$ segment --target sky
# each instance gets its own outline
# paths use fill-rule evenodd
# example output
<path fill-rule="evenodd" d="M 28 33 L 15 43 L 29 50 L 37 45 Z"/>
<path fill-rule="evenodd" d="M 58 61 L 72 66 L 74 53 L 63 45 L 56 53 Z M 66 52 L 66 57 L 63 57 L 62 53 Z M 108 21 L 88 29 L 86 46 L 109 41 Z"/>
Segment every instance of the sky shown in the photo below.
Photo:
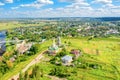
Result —
<path fill-rule="evenodd" d="M 0 18 L 31 18 L 29 17 L 33 18 L 48 17 L 120 17 L 120 0 L 0 0 Z"/>

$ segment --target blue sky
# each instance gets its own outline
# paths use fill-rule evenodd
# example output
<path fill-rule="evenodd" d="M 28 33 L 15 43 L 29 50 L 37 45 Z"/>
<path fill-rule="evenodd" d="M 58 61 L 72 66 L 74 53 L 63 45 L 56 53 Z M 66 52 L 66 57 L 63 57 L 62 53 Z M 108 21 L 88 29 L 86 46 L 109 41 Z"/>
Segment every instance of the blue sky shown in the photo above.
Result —
<path fill-rule="evenodd" d="M 14 18 L 31 17 L 62 17 L 120 17 L 120 0 L 0 0 L 0 18 Z"/>

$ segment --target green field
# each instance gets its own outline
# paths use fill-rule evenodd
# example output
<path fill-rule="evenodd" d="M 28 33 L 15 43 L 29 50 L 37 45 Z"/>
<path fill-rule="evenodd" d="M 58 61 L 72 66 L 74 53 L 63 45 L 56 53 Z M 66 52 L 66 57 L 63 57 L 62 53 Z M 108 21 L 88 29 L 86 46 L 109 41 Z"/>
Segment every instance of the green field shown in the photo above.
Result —
<path fill-rule="evenodd" d="M 82 49 L 84 53 L 90 54 L 93 58 L 94 58 L 96 59 L 91 59 L 91 61 L 96 62 L 94 63 L 98 62 L 98 64 L 103 64 L 105 65 L 101 65 L 105 67 L 106 73 L 103 69 L 103 71 L 99 70 L 92 70 L 86 74 L 90 74 L 90 76 L 94 76 L 92 80 L 98 75 L 99 76 L 101 76 L 101 79 L 104 80 L 104 79 L 105 77 L 103 76 L 107 76 L 110 77 L 114 75 L 115 76 L 119 76 L 119 77 L 115 77 L 112 79 L 116 79 L 115 80 L 119 78 L 120 80 L 120 65 L 119 66 L 120 62 L 119 63 L 120 55 L 120 39 L 108 39 L 110 38 L 106 39 L 98 38 L 99 39 L 94 39 L 90 41 L 89 41 L 82 39 L 64 39 L 64 41 L 67 41 L 72 43 L 70 47 L 73 48 L 75 48 Z M 110 68 L 112 71 L 116 71 L 118 73 L 116 74 L 109 72 Z M 99 55 L 96 55 L 96 50 L 99 50 Z M 89 61 L 89 58 L 84 59 Z M 91 74 L 89 73 L 93 73 L 95 74 L 91 75 Z M 89 80 L 90 77 L 89 77 L 88 77 Z M 106 80 L 107 78 L 105 79 Z"/>
<path fill-rule="evenodd" d="M 20 23 L 16 21 L 12 21 L 8 22 L 0 22 L 0 30 L 4 30 L 9 29 L 20 27 L 26 27 L 37 26 L 41 26 L 45 24 L 45 22 L 39 22 L 39 24 L 35 24 L 27 23 L 29 24 Z"/>
<path fill-rule="evenodd" d="M 116 38 L 96 38 L 89 41 L 88 42 L 87 38 L 62 38 L 62 43 L 66 42 L 66 44 L 70 42 L 72 44 L 69 46 L 67 46 L 67 51 L 70 51 L 72 49 L 81 49 L 83 52 L 84 53 L 82 57 L 79 57 L 80 61 L 81 59 L 86 63 L 93 63 L 98 64 L 103 67 L 101 68 L 103 69 L 85 69 L 73 67 L 65 67 L 72 71 L 76 71 L 76 73 L 74 74 L 70 74 L 72 75 L 66 78 L 69 80 L 101 80 L 119 80 L 120 78 L 120 61 L 119 63 L 120 55 L 120 39 Z M 31 61 L 36 57 L 39 53 L 35 55 L 28 58 L 26 61 L 19 63 L 12 69 L 3 76 L 1 78 L 0 76 L 1 80 L 6 80 L 8 79 L 19 72 Z M 44 74 L 48 75 L 53 67 L 57 66 L 49 62 L 43 61 L 48 58 L 52 58 L 54 57 L 46 56 L 45 59 L 38 64 L 44 71 Z M 39 46 L 40 50 L 41 50 L 40 52 L 47 49 L 52 43 L 51 42 L 53 41 L 48 41 Z M 39 80 L 44 80 L 44 79 L 48 80 L 51 78 L 44 77 Z M 96 50 L 100 51 L 99 52 L 99 54 L 96 53 Z"/>
<path fill-rule="evenodd" d="M 86 38 L 74 39 L 76 38 L 71 39 L 73 38 L 64 38 L 66 39 L 62 39 L 63 43 L 66 41 L 67 43 L 70 42 L 71 42 L 71 45 L 67 47 L 67 50 L 70 51 L 72 49 L 81 49 L 83 52 L 84 53 L 83 56 L 79 57 L 81 63 L 83 60 L 83 62 L 91 64 L 97 64 L 103 68 L 101 69 L 85 68 L 85 69 L 77 67 L 66 67 L 68 70 L 68 72 L 72 71 L 74 72 L 75 70 L 75 73 L 71 73 L 71 76 L 65 77 L 69 80 L 76 80 L 74 79 L 79 80 L 119 80 L 120 78 L 120 67 L 119 63 L 120 64 L 119 60 L 120 58 L 120 53 L 119 55 L 120 51 L 120 39 L 99 38 L 99 39 L 97 38 L 90 41 L 86 41 L 88 40 Z M 49 74 L 54 67 L 58 67 L 57 65 L 53 64 L 52 64 L 49 62 L 44 60 L 48 58 L 51 58 L 49 59 L 54 58 L 46 55 L 45 55 L 46 57 L 41 63 L 37 64 L 40 68 L 41 69 L 43 69 L 44 73 L 44 74 L 49 75 Z M 99 50 L 99 54 L 96 54 L 96 49 Z M 46 77 L 46 80 L 50 80 L 50 78 L 48 77 Z M 41 78 L 39 79 L 42 80 L 45 78 L 45 77 Z M 63 66 L 58 66 L 60 67 L 62 67 Z M 30 68 L 29 72 L 31 70 Z M 34 80 L 33 77 L 32 80 Z M 55 77 L 54 75 L 53 77 Z"/>

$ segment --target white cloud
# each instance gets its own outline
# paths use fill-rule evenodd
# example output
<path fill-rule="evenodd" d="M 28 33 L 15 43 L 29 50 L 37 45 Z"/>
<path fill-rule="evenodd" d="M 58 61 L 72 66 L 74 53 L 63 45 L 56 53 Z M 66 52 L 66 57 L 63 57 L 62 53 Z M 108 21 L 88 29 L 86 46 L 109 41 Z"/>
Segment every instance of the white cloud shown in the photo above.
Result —
<path fill-rule="evenodd" d="M 53 4 L 54 2 L 50 0 L 38 0 L 35 2 L 42 4 Z"/>
<path fill-rule="evenodd" d="M 17 9 L 20 7 L 11 7 L 11 9 L 14 9 L 12 10 Z"/>
<path fill-rule="evenodd" d="M 86 0 L 58 0 L 61 2 L 84 2 Z"/>
<path fill-rule="evenodd" d="M 50 0 L 38 0 L 30 4 L 22 4 L 18 6 L 20 7 L 30 7 L 39 8 L 48 4 L 54 4 L 54 2 Z"/>
<path fill-rule="evenodd" d="M 102 7 L 108 9 L 108 8 L 111 9 L 119 9 L 120 11 L 120 6 L 117 6 L 113 4 L 107 4 Z"/>
<path fill-rule="evenodd" d="M 32 7 L 39 8 L 43 6 L 44 4 L 33 3 L 31 4 L 22 4 L 18 7 Z"/>
<path fill-rule="evenodd" d="M 4 4 L 6 3 L 13 3 L 13 0 L 0 0 L 1 2 L 0 1 L 0 6 L 6 5 Z"/>
<path fill-rule="evenodd" d="M 0 2 L 0 6 L 6 5 L 4 3 Z"/>
<path fill-rule="evenodd" d="M 13 0 L 5 0 L 5 3 L 13 3 Z"/>
<path fill-rule="evenodd" d="M 71 4 L 66 6 L 67 8 L 76 9 L 80 8 L 81 7 L 89 7 L 91 5 L 84 0 L 60 0 L 58 1 L 65 2 L 70 2 Z"/>
<path fill-rule="evenodd" d="M 109 8 L 111 7 L 107 8 L 103 8 L 105 7 L 98 8 L 96 9 L 89 6 L 83 6 L 81 7 L 75 8 L 67 7 L 55 8 L 57 9 L 53 8 L 41 9 L 37 10 L 37 9 L 33 11 L 31 10 L 32 11 L 28 10 L 24 11 L 14 10 L 7 11 L 6 13 L 2 12 L 0 13 L 0 17 L 13 17 L 13 16 L 16 17 L 98 17 L 113 16 L 120 16 L 120 8 Z M 10 16 L 11 15 L 12 13 L 12 16 Z M 1 16 L 2 15 L 4 16 Z"/>
<path fill-rule="evenodd" d="M 96 3 L 105 4 L 111 4 L 112 2 L 112 0 L 96 0 L 92 1 L 92 3 Z"/>
<path fill-rule="evenodd" d="M 81 7 L 85 6 L 89 6 L 89 4 L 87 3 L 71 3 L 73 4 L 67 6 L 65 7 L 72 8 Z"/>
<path fill-rule="evenodd" d="M 113 16 L 120 16 L 120 6 L 118 6 L 112 3 L 112 0 L 94 0 L 93 2 L 94 4 L 92 5 L 97 4 L 104 4 L 98 8 L 90 6 L 93 4 L 87 2 L 87 0 L 58 0 L 64 2 L 68 2 L 71 4 L 64 6 L 66 7 L 62 7 L 62 6 L 58 8 L 50 8 L 42 9 L 41 7 L 49 4 L 53 4 L 55 3 L 51 0 L 37 0 L 33 2 L 29 4 L 22 4 L 16 7 L 12 7 L 11 9 L 13 10 L 7 11 L 5 14 L 2 10 L 0 13 L 0 17 L 3 17 L 2 15 L 4 15 L 4 17 L 11 17 L 15 16 L 13 17 L 98 17 Z M 18 8 L 20 8 L 21 7 L 32 7 L 37 8 L 39 9 L 35 9 L 34 11 L 31 10 L 21 11 L 19 11 L 23 9 L 18 10 Z M 13 15 L 11 16 L 10 15 L 11 13 Z M 15 9 L 17 10 L 14 10 Z"/>

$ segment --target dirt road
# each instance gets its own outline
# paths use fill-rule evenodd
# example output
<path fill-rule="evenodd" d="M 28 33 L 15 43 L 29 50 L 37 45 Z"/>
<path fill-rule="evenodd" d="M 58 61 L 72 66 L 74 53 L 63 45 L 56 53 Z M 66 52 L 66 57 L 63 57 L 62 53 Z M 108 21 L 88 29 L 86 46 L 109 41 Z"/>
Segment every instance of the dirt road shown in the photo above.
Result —
<path fill-rule="evenodd" d="M 46 51 L 41 52 L 35 59 L 34 59 L 24 68 L 22 70 L 23 74 L 26 70 L 27 71 L 28 68 L 37 63 L 39 63 L 41 58 L 43 58 L 43 53 Z M 9 79 L 7 80 L 17 80 L 19 77 L 19 73 L 15 75 Z"/>

